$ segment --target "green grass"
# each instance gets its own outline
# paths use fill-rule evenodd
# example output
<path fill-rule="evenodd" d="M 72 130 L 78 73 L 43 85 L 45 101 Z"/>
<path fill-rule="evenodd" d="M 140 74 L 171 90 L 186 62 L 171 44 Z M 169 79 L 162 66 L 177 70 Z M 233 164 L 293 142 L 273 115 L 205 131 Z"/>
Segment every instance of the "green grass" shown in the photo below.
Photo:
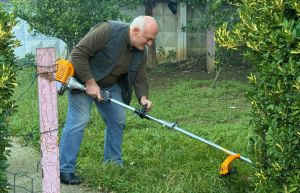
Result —
<path fill-rule="evenodd" d="M 101 192 L 156 193 L 223 193 L 231 193 L 250 192 L 253 187 L 253 166 L 241 160 L 236 160 L 234 164 L 239 172 L 226 177 L 220 177 L 218 172 L 219 166 L 226 157 L 225 153 L 186 135 L 162 126 L 157 122 L 141 119 L 128 110 L 127 125 L 125 129 L 123 147 L 124 168 L 120 168 L 110 165 L 105 165 L 101 163 L 103 155 L 104 123 L 94 107 L 93 109 L 90 122 L 86 130 L 78 161 L 78 171 L 85 179 L 85 183 Z M 150 115 L 169 122 L 177 122 L 177 126 L 242 155 L 251 158 L 248 147 L 248 138 L 249 106 L 244 96 L 248 88 L 248 84 L 234 79 L 220 79 L 215 89 L 211 88 L 212 79 L 202 79 L 197 76 L 191 76 L 192 78 L 173 76 L 162 78 L 166 74 L 154 73 L 150 75 L 151 99 L 155 105 Z M 38 146 L 39 130 L 37 87 L 36 82 L 18 102 L 19 108 L 12 121 L 12 128 L 15 134 L 26 136 L 28 141 Z M 16 90 L 16 98 L 30 84 L 32 77 L 32 70 L 26 69 L 19 74 L 20 87 Z M 60 133 L 65 120 L 67 100 L 65 96 L 58 97 Z M 135 100 L 131 106 L 139 108 Z"/>

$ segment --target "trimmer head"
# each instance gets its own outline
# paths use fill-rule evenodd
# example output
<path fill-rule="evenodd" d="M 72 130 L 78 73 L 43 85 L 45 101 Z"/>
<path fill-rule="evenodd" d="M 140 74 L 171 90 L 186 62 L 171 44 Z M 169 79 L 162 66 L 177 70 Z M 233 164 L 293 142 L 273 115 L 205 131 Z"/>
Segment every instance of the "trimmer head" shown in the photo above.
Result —
<path fill-rule="evenodd" d="M 240 154 L 236 154 L 232 155 L 229 155 L 224 161 L 221 165 L 220 168 L 219 172 L 221 176 L 229 175 L 230 174 L 235 172 L 236 170 L 236 168 L 234 167 L 232 167 L 232 163 L 235 159 L 240 158 Z"/>

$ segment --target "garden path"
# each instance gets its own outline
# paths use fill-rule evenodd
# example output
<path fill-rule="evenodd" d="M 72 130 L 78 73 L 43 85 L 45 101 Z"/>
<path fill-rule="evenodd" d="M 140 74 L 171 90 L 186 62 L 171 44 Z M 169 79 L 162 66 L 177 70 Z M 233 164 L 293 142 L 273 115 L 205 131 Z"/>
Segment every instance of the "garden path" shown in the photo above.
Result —
<path fill-rule="evenodd" d="M 11 150 L 11 155 L 8 159 L 10 165 L 8 168 L 8 180 L 11 185 L 11 189 L 9 193 L 42 193 L 42 183 L 40 161 L 40 153 L 35 149 L 29 146 L 23 146 L 19 139 L 13 138 L 11 143 L 12 147 L 7 148 Z M 91 190 L 83 184 L 81 185 L 67 185 L 61 184 L 60 191 L 62 193 L 97 193 Z"/>

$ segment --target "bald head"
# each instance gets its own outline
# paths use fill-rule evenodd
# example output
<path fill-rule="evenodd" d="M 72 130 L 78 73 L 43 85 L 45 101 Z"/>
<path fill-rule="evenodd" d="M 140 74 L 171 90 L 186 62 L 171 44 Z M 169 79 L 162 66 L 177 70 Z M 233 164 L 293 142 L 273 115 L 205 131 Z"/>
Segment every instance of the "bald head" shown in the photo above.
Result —
<path fill-rule="evenodd" d="M 158 27 L 156 20 L 153 17 L 149 16 L 139 16 L 135 18 L 134 19 L 130 25 L 130 29 L 131 28 L 137 27 L 138 28 L 143 32 L 145 28 L 155 28 L 157 31 Z"/>
<path fill-rule="evenodd" d="M 158 31 L 158 25 L 156 21 L 153 17 L 149 16 L 139 16 L 135 18 L 130 25 L 130 39 L 132 46 L 136 47 L 138 49 L 143 50 L 145 45 L 151 46 L 157 35 Z"/>

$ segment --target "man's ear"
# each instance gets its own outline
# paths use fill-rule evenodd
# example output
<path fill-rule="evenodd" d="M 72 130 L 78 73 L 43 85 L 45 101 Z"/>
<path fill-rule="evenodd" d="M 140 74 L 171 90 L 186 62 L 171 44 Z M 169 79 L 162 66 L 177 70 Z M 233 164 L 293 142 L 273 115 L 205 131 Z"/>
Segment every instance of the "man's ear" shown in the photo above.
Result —
<path fill-rule="evenodd" d="M 138 27 L 134 27 L 133 30 L 134 33 L 138 33 L 140 30 Z"/>

